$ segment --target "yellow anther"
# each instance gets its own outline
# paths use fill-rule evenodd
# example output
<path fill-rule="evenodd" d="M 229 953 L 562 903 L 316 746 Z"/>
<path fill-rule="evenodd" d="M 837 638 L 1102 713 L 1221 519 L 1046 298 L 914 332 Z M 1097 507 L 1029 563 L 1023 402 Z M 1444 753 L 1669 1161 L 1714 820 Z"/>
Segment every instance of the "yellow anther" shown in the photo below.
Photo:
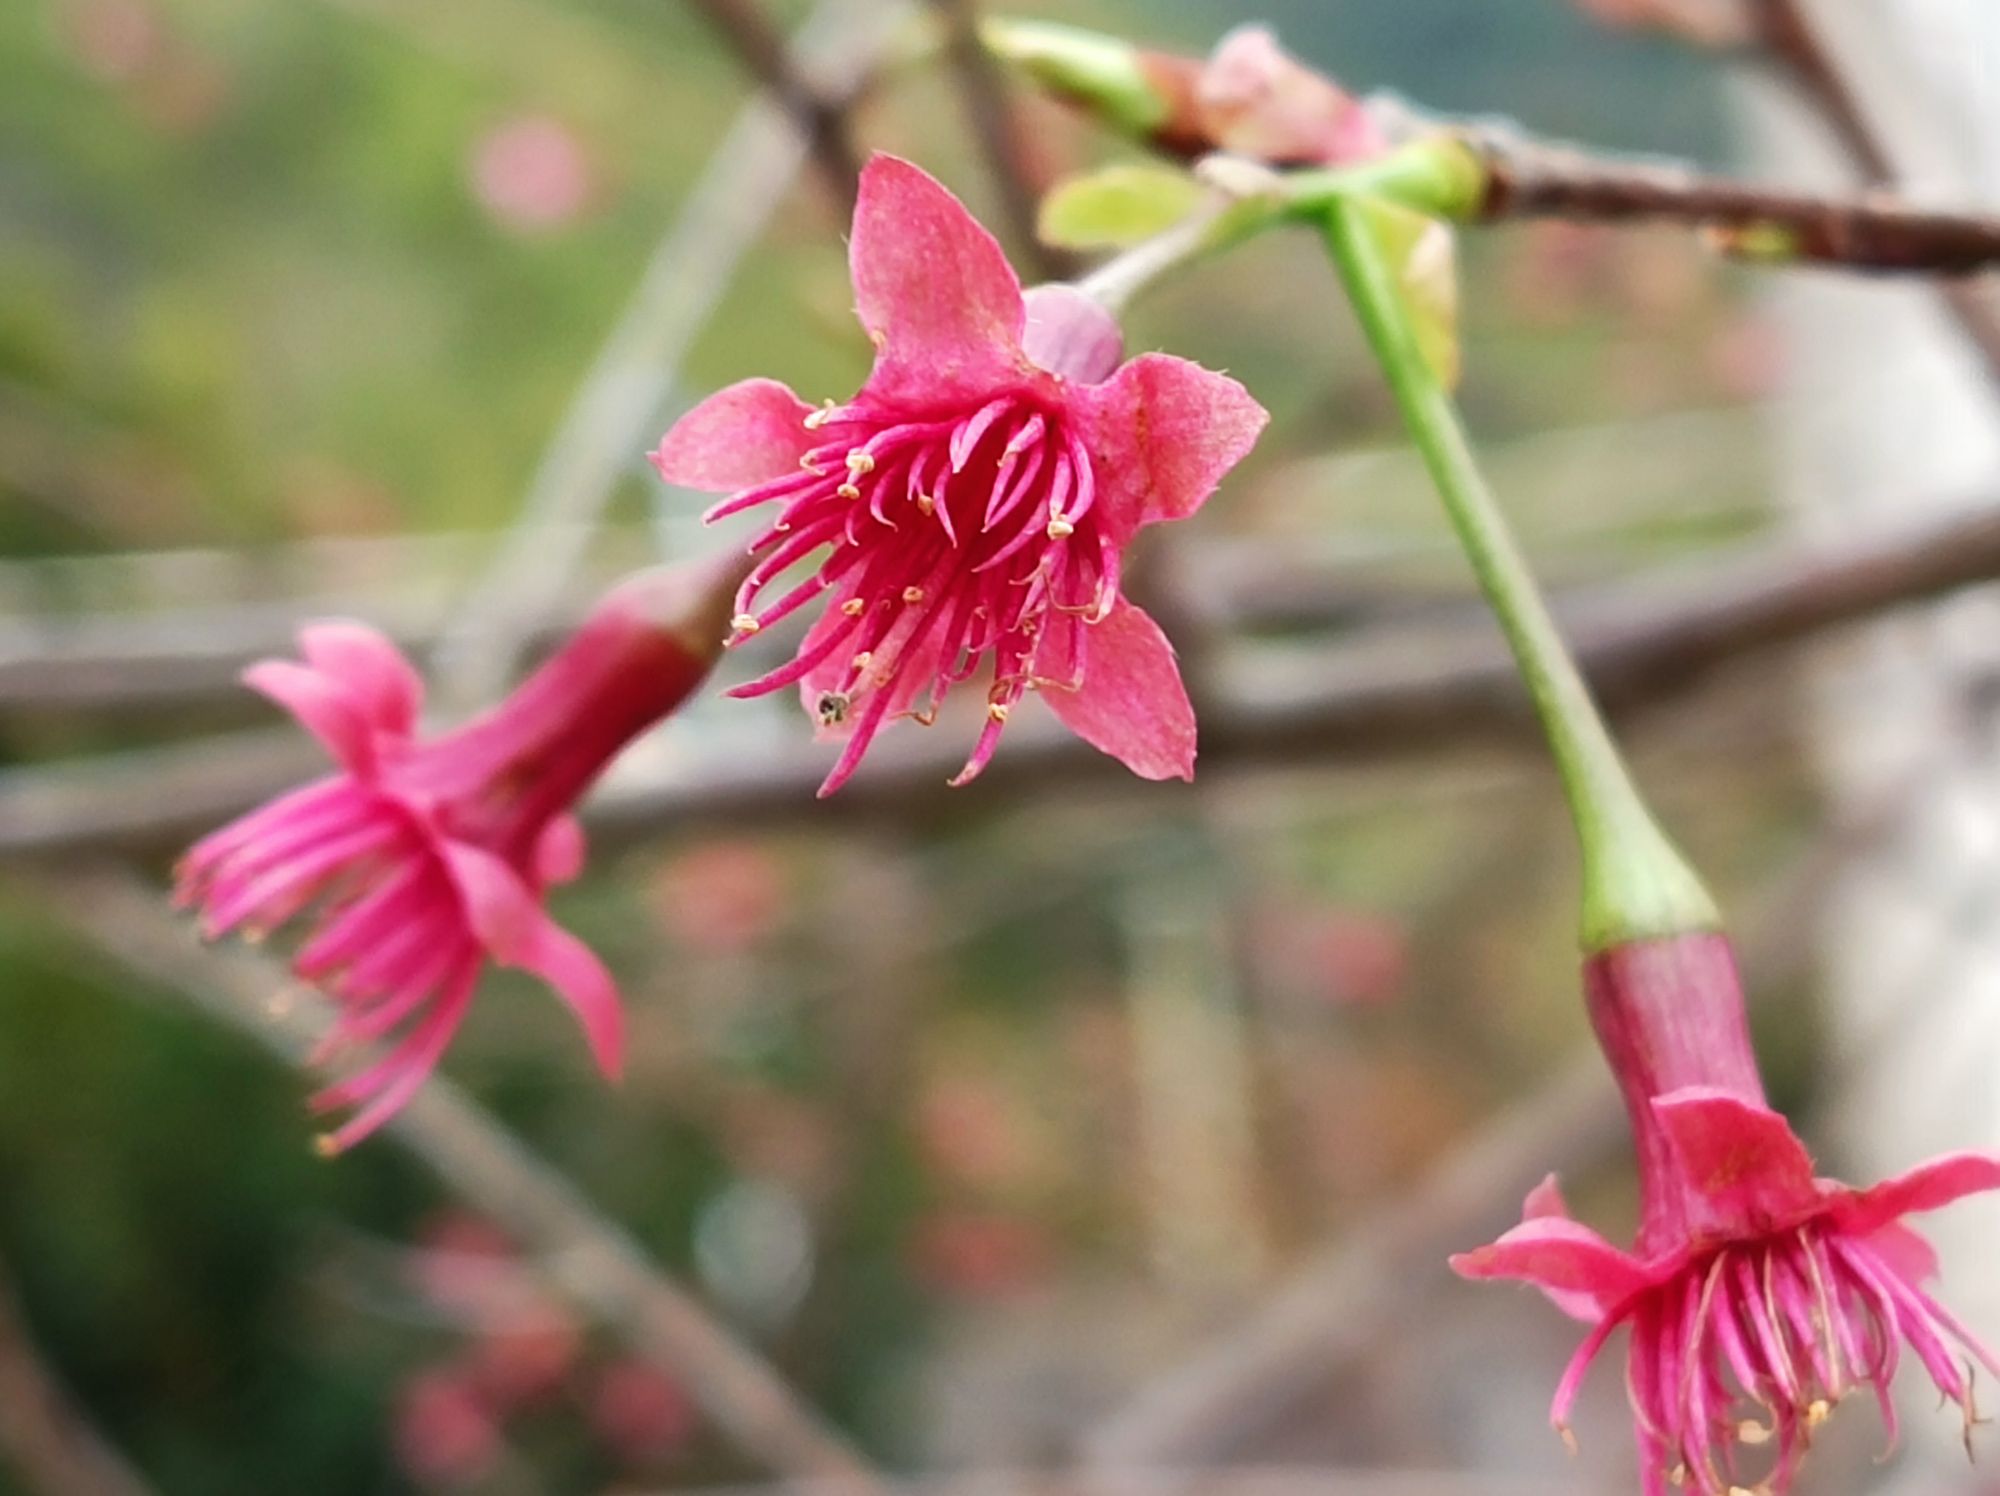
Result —
<path fill-rule="evenodd" d="M 927 517 L 934 513 L 936 506 L 936 499 L 931 495 L 919 493 L 916 498 L 916 503 L 921 513 Z"/>
<path fill-rule="evenodd" d="M 849 500 L 858 500 L 861 496 L 861 491 L 857 486 L 851 483 L 844 483 L 837 486 L 836 492 L 841 498 Z"/>
<path fill-rule="evenodd" d="M 1575 1457 L 1579 1452 L 1579 1444 L 1571 1428 L 1567 1424 L 1557 1425 L 1557 1431 L 1569 1454 Z"/>
<path fill-rule="evenodd" d="M 1753 1419 L 1744 1419 L 1737 1425 L 1736 1436 L 1740 1443 L 1753 1447 L 1758 1447 L 1768 1443 L 1772 1436 L 1772 1429 Z"/>
<path fill-rule="evenodd" d="M 824 471 L 809 455 L 799 458 L 799 466 L 803 469 L 816 475 L 823 475 Z"/>
<path fill-rule="evenodd" d="M 803 424 L 808 430 L 816 430 L 825 424 L 837 407 L 837 403 L 829 397 L 823 401 L 820 407 L 805 416 Z"/>
<path fill-rule="evenodd" d="M 1008 719 L 1010 708 L 1006 703 L 993 702 L 988 705 L 988 716 L 993 722 L 1003 723 Z"/>
<path fill-rule="evenodd" d="M 867 669 L 872 662 L 872 653 L 868 651 L 862 651 L 853 656 L 850 667 L 858 671 Z"/>
<path fill-rule="evenodd" d="M 731 621 L 731 626 L 734 631 L 741 634 L 753 634 L 759 631 L 761 624 L 755 615 L 744 613 L 735 616 Z"/>
<path fill-rule="evenodd" d="M 1061 518 L 1055 518 L 1048 523 L 1046 533 L 1051 540 L 1060 540 L 1071 536 L 1075 530 L 1074 525 L 1068 520 Z"/>
<path fill-rule="evenodd" d="M 846 455 L 845 463 L 849 471 L 857 476 L 872 472 L 876 466 L 874 458 L 865 451 L 853 450 Z"/>
<path fill-rule="evenodd" d="M 332 1158 L 338 1153 L 338 1145 L 330 1134 L 322 1134 L 315 1135 L 312 1145 L 314 1152 L 322 1158 Z"/>
<path fill-rule="evenodd" d="M 916 586 L 910 586 L 903 589 L 902 600 L 907 604 L 915 604 L 923 601 L 925 593 L 923 588 Z"/>
<path fill-rule="evenodd" d="M 1824 1399 L 1815 1399 L 1805 1409 L 1805 1418 L 1808 1428 L 1815 1428 L 1827 1421 L 1832 1412 L 1832 1405 Z"/>
<path fill-rule="evenodd" d="M 857 597 L 849 599 L 841 605 L 841 611 L 848 617 L 859 617 L 865 610 L 866 605 L 863 599 Z"/>

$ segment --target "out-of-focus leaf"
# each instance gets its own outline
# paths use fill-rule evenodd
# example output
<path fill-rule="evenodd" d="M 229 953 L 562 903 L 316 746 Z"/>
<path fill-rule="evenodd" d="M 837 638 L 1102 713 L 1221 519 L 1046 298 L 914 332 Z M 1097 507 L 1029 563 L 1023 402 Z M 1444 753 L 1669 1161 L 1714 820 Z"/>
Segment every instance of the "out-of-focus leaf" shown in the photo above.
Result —
<path fill-rule="evenodd" d="M 1393 268 L 1423 356 L 1434 374 L 1448 387 L 1456 388 L 1462 374 L 1462 357 L 1459 335 L 1459 301 L 1455 238 L 1448 224 L 1405 207 L 1378 198 L 1365 198 L 1360 205 L 1368 226 Z"/>
<path fill-rule="evenodd" d="M 1127 247 L 1173 226 L 1194 210 L 1201 200 L 1203 188 L 1187 173 L 1164 166 L 1128 165 L 1108 168 L 1061 182 L 1042 201 L 1037 228 L 1040 239 L 1053 246 L 1079 250 Z"/>

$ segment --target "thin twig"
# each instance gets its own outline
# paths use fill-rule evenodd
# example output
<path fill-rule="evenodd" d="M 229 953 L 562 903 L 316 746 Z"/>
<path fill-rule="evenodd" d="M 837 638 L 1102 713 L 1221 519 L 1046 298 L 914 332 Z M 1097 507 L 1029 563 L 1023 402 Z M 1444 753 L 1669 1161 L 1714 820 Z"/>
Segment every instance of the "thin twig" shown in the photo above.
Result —
<path fill-rule="evenodd" d="M 697 1299 L 660 1271 L 622 1229 L 600 1216 L 569 1182 L 534 1155 L 451 1082 L 435 1076 L 389 1126 L 389 1132 L 426 1163 L 446 1187 L 492 1219 L 530 1251 L 554 1287 L 673 1375 L 743 1450 L 779 1473 L 830 1482 L 844 1496 L 865 1496 L 879 1489 L 871 1472 L 845 1439 L 802 1402 L 772 1367 L 713 1318 Z M 203 949 L 142 881 L 115 871 L 92 871 L 18 887 L 45 908 L 50 918 L 150 983 L 165 983 L 300 1068 L 332 1021 L 322 999 L 292 983 L 282 966 L 244 947 Z"/>
<path fill-rule="evenodd" d="M 11 1284 L 0 1276 L 0 1461 L 22 1481 L 24 1491 L 41 1496 L 148 1496 L 150 1487 L 92 1426 L 55 1375 L 45 1365 L 21 1313 Z"/>
<path fill-rule="evenodd" d="M 1037 235 L 1038 203 L 1048 186 L 996 60 L 980 38 L 977 0 L 929 0 L 946 27 L 946 55 L 956 75 L 968 121 L 998 195 L 1001 213 L 1016 247 L 1041 279 L 1066 279 L 1079 269 L 1075 257 L 1044 244 Z"/>
<path fill-rule="evenodd" d="M 1687 691 L 1717 671 L 1839 626 L 2000 577 L 2000 511 L 1986 508 L 1891 536 L 1860 537 L 1826 549 L 1771 542 L 1648 578 L 1609 584 L 1556 609 L 1600 698 L 1613 713 L 1651 706 Z M 1458 628 L 1401 623 L 1337 646 L 1220 656 L 1200 705 L 1203 771 L 1291 762 L 1320 764 L 1489 741 L 1534 742 L 1533 720 L 1517 677 L 1490 623 L 1472 619 Z M 324 770 L 312 745 L 280 735 L 258 734 L 67 764 L 0 771 L 0 854 L 169 850 L 294 781 Z M 872 749 L 869 769 L 816 812 L 823 823 L 842 817 L 918 823 L 949 814 L 978 815 L 1008 794 L 1039 794 L 1084 783 L 1122 783 L 1119 768 L 1043 718 L 1010 727 L 1008 744 L 972 792 L 946 790 L 965 748 L 948 728 L 888 735 Z M 662 827 L 793 819 L 824 775 L 824 752 L 802 733 L 783 737 L 767 752 L 715 754 L 655 781 L 595 797 L 588 817 L 601 841 L 655 836 Z"/>
<path fill-rule="evenodd" d="M 851 94 L 831 89 L 810 71 L 810 51 L 790 48 L 756 0 L 692 0 L 731 48 L 748 73 L 778 102 L 807 143 L 823 181 L 846 217 L 854 206 L 862 158 L 851 131 L 848 113 Z"/>
<path fill-rule="evenodd" d="M 1677 163 L 1627 162 L 1498 131 L 1476 137 L 1490 174 L 1482 215 L 1489 219 L 1540 217 L 1613 222 L 1660 220 L 1730 231 L 1743 251 L 1861 270 L 1964 275 L 2000 264 L 2000 217 L 1925 209 L 1879 192 L 1861 196 L 1814 193 L 1712 177 Z M 1777 235 L 1777 241 L 1761 251 L 1752 235 Z"/>
<path fill-rule="evenodd" d="M 1892 188 L 1899 176 L 1893 157 L 1839 63 L 1801 0 L 1755 0 L 1758 29 L 1766 51 L 1786 72 L 1832 132 L 1857 170 L 1872 187 Z M 1991 376 L 2000 382 L 2000 309 L 1977 283 L 1956 281 L 1939 285 L 1939 295 L 1986 364 Z"/>
<path fill-rule="evenodd" d="M 541 458 L 521 507 L 489 568 L 467 597 L 446 632 L 438 654 L 444 696 L 465 704 L 491 696 L 503 684 L 528 631 L 546 616 L 567 585 L 618 482 L 635 464 L 684 356 L 714 315 L 743 256 L 783 200 L 806 155 L 795 114 L 762 95 L 744 106 L 649 260 L 628 303 L 585 376 Z M 811 57 L 817 97 L 842 105 L 859 95 L 907 6 L 900 0 L 823 0 L 793 44 L 800 59 Z M 802 76 L 781 45 L 786 77 Z"/>

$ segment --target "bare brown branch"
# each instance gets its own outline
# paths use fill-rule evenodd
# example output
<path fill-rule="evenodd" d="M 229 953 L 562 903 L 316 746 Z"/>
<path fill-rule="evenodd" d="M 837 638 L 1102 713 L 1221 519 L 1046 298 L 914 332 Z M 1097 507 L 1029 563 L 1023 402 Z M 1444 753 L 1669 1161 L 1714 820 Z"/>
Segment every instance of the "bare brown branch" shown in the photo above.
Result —
<path fill-rule="evenodd" d="M 655 1267 L 636 1243 L 449 1081 L 434 1077 L 388 1128 L 456 1194 L 492 1219 L 531 1252 L 552 1286 L 674 1375 L 743 1450 L 779 1473 L 822 1481 L 841 1496 L 867 1496 L 879 1490 L 874 1477 L 846 1440 L 803 1403 L 772 1367 L 713 1318 L 697 1299 Z M 27 886 L 52 919 L 150 983 L 165 983 L 300 1068 L 331 1023 L 322 999 L 293 985 L 283 967 L 243 947 L 203 949 L 142 882 L 115 872 L 92 872 Z"/>
<path fill-rule="evenodd" d="M 1758 30 L 1768 56 L 1777 62 L 1825 122 L 1865 181 L 1878 188 L 1894 186 L 1898 176 L 1895 161 L 1802 0 L 1753 0 Z M 1955 282 L 1940 286 L 1938 293 L 1985 362 L 1994 380 L 2000 380 L 2000 309 L 1977 283 Z"/>
<path fill-rule="evenodd" d="M 861 153 L 853 137 L 848 114 L 850 99 L 827 93 L 798 67 L 782 36 L 755 0 L 692 0 L 732 49 L 744 67 L 790 113 L 805 139 L 825 183 L 840 205 L 844 215 L 852 211 L 862 162 Z"/>
<path fill-rule="evenodd" d="M 1543 217 L 1612 222 L 1660 220 L 1724 230 L 1747 249 L 1746 234 L 1780 235 L 1770 251 L 1779 257 L 1841 266 L 1846 269 L 1963 275 L 2000 265 L 2000 217 L 1922 209 L 1882 192 L 1844 197 L 1714 178 L 1676 164 L 1626 163 L 1507 134 L 1491 133 L 1476 141 L 1490 170 L 1484 214 L 1488 219 Z"/>
<path fill-rule="evenodd" d="M 1686 691 L 1724 667 L 1895 607 L 2000 577 L 2000 511 L 1989 508 L 1894 535 L 1856 538 L 1827 549 L 1776 543 L 1568 598 L 1557 610 L 1601 699 L 1613 713 L 1653 705 Z M 1403 624 L 1364 633 L 1353 642 L 1273 659 L 1254 651 L 1218 661 L 1201 707 L 1203 770 L 1291 762 L 1322 763 L 1492 741 L 1535 742 L 1534 720 L 1511 663 L 1490 623 L 1469 621 L 1460 627 Z M 278 732 L 0 774 L 0 854 L 66 854 L 85 850 L 168 851 L 324 765 L 310 745 Z M 961 764 L 964 744 L 946 729 L 889 735 L 871 751 L 870 769 L 813 813 L 822 822 L 849 817 L 923 824 L 950 815 L 978 815 L 1008 793 L 1043 794 L 1087 781 L 1121 783 L 1123 771 L 1047 721 L 1025 720 L 973 792 L 947 790 L 944 783 Z M 716 754 L 665 781 L 596 797 L 588 813 L 600 842 L 656 836 L 662 827 L 793 820 L 808 806 L 825 768 L 823 751 L 799 733 L 763 753 Z"/>
<path fill-rule="evenodd" d="M 946 54 L 959 82 L 968 121 L 998 195 L 1001 211 L 1012 237 L 1040 279 L 1057 279 L 1072 276 L 1078 267 L 1072 257 L 1043 244 L 1037 236 L 1038 201 L 1048 186 L 997 63 L 979 36 L 977 0 L 929 0 L 946 28 Z"/>

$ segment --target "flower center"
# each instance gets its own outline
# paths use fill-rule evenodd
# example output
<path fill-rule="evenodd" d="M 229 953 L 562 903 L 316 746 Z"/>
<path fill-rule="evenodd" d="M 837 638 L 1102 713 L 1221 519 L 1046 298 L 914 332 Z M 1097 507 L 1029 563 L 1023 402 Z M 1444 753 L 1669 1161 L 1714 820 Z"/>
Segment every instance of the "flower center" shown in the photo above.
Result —
<path fill-rule="evenodd" d="M 733 694 L 758 695 L 804 680 L 821 726 L 853 733 L 863 743 L 893 714 L 929 721 L 943 695 L 991 661 L 987 726 L 967 773 L 982 766 L 1012 705 L 1038 680 L 1036 656 L 1051 626 L 1101 619 L 1118 593 L 1118 552 L 1095 513 L 1096 485 L 1089 456 L 1059 415 L 1018 394 L 1007 393 L 958 418 L 899 421 L 856 409 L 828 408 L 807 419 L 827 437 L 804 456 L 800 472 L 736 496 L 709 512 L 712 519 L 771 502 L 783 507 L 750 549 L 761 557 L 737 596 L 735 638 L 759 632 L 829 592 L 830 604 L 795 659 Z M 813 574 L 771 602 L 764 597 L 775 579 L 830 546 Z"/>

